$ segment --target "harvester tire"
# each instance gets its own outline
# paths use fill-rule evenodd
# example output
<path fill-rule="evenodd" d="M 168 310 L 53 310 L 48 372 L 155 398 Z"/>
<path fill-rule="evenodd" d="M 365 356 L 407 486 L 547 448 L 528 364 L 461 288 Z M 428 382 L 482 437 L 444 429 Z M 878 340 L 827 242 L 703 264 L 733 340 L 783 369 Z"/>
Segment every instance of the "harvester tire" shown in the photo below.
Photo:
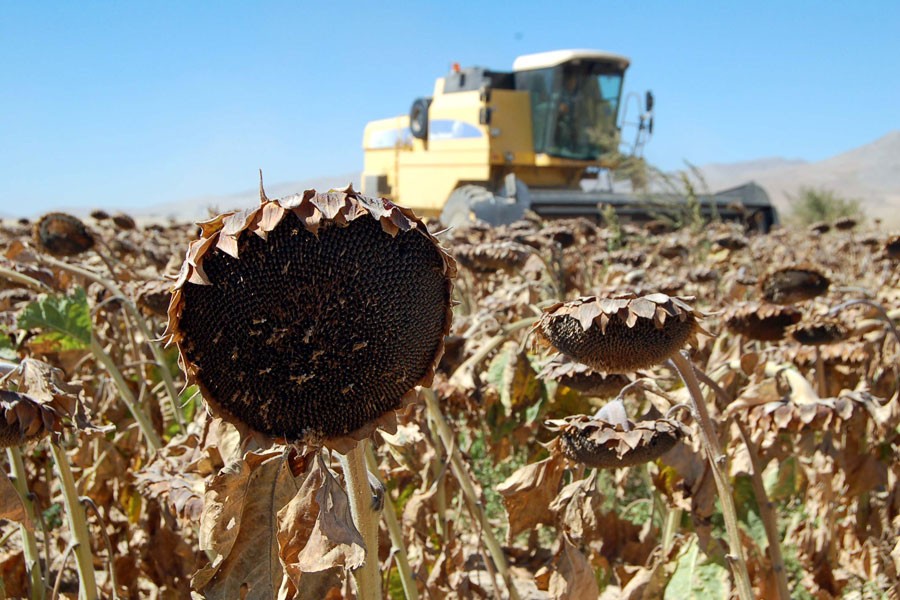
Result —
<path fill-rule="evenodd" d="M 524 217 L 525 207 L 514 198 L 496 195 L 484 187 L 477 185 L 464 185 L 451 192 L 441 214 L 441 221 L 444 226 L 451 227 L 463 227 L 475 224 L 484 224 L 492 226 L 506 225 Z"/>
<path fill-rule="evenodd" d="M 464 185 L 452 191 L 442 210 L 440 220 L 445 227 L 454 227 L 458 228 L 468 226 L 476 223 L 477 219 L 473 210 L 474 206 L 480 203 L 493 201 L 493 194 L 484 187 L 476 185 Z"/>
<path fill-rule="evenodd" d="M 410 110 L 410 131 L 413 137 L 424 140 L 428 137 L 428 112 L 431 101 L 427 98 L 419 98 L 414 101 Z"/>

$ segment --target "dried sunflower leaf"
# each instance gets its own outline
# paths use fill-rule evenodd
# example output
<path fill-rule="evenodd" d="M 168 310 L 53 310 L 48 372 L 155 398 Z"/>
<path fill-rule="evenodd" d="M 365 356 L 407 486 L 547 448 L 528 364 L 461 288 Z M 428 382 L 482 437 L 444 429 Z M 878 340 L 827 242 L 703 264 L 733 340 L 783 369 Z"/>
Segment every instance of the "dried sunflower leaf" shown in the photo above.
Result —
<path fill-rule="evenodd" d="M 24 504 L 13 484 L 4 470 L 0 468 L 0 519 L 5 519 L 17 522 L 25 526 L 28 531 L 33 531 L 33 524 L 28 517 Z"/>
<path fill-rule="evenodd" d="M 279 557 L 276 514 L 296 495 L 299 487 L 281 450 L 272 450 L 261 453 L 249 453 L 240 461 L 227 466 L 209 483 L 200 528 L 201 549 L 213 551 L 218 555 L 211 565 L 203 568 L 194 575 L 191 586 L 210 600 L 241 598 L 259 600 L 276 597 L 284 576 Z"/>
<path fill-rule="evenodd" d="M 508 514 L 509 524 L 507 539 L 512 540 L 520 533 L 530 529 L 540 523 L 552 524 L 553 514 L 549 507 L 558 492 L 561 479 L 564 470 L 561 458 L 554 456 L 549 458 L 520 468 L 496 488 L 501 495 Z"/>

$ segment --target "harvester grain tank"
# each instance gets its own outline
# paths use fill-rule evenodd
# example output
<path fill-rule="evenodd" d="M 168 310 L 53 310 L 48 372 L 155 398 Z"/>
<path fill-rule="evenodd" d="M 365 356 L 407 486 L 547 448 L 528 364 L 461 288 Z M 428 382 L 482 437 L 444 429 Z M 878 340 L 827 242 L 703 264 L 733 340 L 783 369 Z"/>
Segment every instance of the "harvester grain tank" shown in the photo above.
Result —
<path fill-rule="evenodd" d="M 437 79 L 431 96 L 414 99 L 409 114 L 370 122 L 364 130 L 364 155 L 363 192 L 385 197 L 415 209 L 420 214 L 440 218 L 445 225 L 458 226 L 478 220 L 496 226 L 518 220 L 530 210 L 545 218 L 585 216 L 599 219 L 603 206 L 612 206 L 621 217 L 637 221 L 675 213 L 687 200 L 682 194 L 613 191 L 611 173 L 640 153 L 653 131 L 653 95 L 648 91 L 643 100 L 636 94 L 623 94 L 623 81 L 630 59 L 620 55 L 596 50 L 560 50 L 517 57 L 510 72 L 477 67 L 463 68 L 454 65 L 450 73 Z M 767 230 L 778 218 L 764 190 L 752 183 L 722 192 L 698 197 L 703 213 L 744 221 L 755 228 Z"/>

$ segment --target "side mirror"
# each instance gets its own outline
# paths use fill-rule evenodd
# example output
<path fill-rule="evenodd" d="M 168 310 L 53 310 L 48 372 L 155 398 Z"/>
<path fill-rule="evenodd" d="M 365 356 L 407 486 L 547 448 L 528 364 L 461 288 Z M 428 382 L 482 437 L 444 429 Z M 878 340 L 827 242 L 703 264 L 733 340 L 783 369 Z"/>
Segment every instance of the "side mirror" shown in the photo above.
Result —
<path fill-rule="evenodd" d="M 652 112 L 654 105 L 654 97 L 652 92 L 648 90 L 646 93 L 645 100 L 646 112 Z"/>

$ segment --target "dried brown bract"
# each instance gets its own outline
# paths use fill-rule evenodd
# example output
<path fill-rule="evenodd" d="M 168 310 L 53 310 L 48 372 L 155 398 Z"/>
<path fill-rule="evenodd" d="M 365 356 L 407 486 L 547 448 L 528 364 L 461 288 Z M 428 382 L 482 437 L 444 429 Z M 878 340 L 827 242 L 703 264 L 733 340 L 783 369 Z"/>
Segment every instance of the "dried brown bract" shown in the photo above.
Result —
<path fill-rule="evenodd" d="M 558 432 L 558 451 L 572 461 L 594 468 L 616 468 L 645 463 L 654 460 L 673 448 L 685 434 L 684 426 L 679 422 L 668 419 L 643 420 L 635 423 L 628 420 L 624 422 L 610 422 L 596 416 L 577 415 L 565 419 L 547 421 L 547 427 Z"/>
<path fill-rule="evenodd" d="M 831 229 L 831 225 L 826 222 L 817 222 L 809 226 L 809 231 L 813 233 L 819 234 L 823 234 L 828 233 Z"/>
<path fill-rule="evenodd" d="M 109 219 L 110 215 L 104 210 L 100 209 L 95 209 L 89 214 L 92 218 L 98 221 L 103 221 Z"/>
<path fill-rule="evenodd" d="M 453 255 L 461 265 L 472 271 L 486 273 L 498 271 L 512 271 L 521 268 L 532 254 L 532 249 L 525 245 L 507 241 L 505 242 L 491 242 L 473 245 L 462 245 L 454 249 Z"/>
<path fill-rule="evenodd" d="M 599 262 L 603 262 L 607 261 L 611 263 L 616 263 L 636 267 L 643 265 L 646 261 L 647 257 L 642 251 L 618 250 L 605 255 L 600 255 L 593 260 Z"/>
<path fill-rule="evenodd" d="M 762 341 L 777 341 L 782 339 L 786 336 L 788 328 L 801 320 L 802 316 L 799 310 L 792 307 L 773 304 L 744 303 L 733 308 L 725 315 L 725 323 L 728 329 L 735 333 L 742 335 L 750 339 Z"/>
<path fill-rule="evenodd" d="M 781 304 L 791 304 L 814 298 L 822 295 L 829 289 L 830 281 L 820 270 L 810 266 L 792 266 L 775 270 L 766 275 L 760 282 L 760 290 L 766 301 Z"/>
<path fill-rule="evenodd" d="M 202 237 L 192 242 L 172 295 L 166 339 L 178 345 L 182 365 L 190 381 L 197 383 L 211 408 L 236 424 L 270 436 L 311 443 L 329 442 L 334 448 L 343 435 L 359 440 L 380 425 L 391 425 L 396 410 L 415 398 L 414 386 L 430 384 L 451 322 L 451 288 L 456 266 L 413 212 L 382 199 L 364 197 L 349 189 L 324 193 L 308 192 L 272 201 L 266 199 L 256 208 L 221 215 L 201 224 Z"/>
<path fill-rule="evenodd" d="M 33 226 L 32 235 L 35 244 L 43 251 L 54 256 L 61 257 L 74 256 L 91 249 L 94 245 L 94 238 L 82 221 L 71 215 L 59 212 L 54 212 L 43 215 Z"/>
<path fill-rule="evenodd" d="M 534 328 L 539 338 L 571 358 L 598 370 L 614 373 L 625 373 L 659 364 L 693 340 L 700 329 L 696 314 L 686 302 L 693 298 L 672 297 L 659 293 L 639 297 L 632 294 L 610 298 L 584 297 L 565 303 L 558 303 L 547 308 Z"/>
<path fill-rule="evenodd" d="M 840 343 L 821 347 L 821 358 L 828 367 L 842 365 L 853 367 L 866 366 L 873 358 L 874 352 L 870 344 L 863 341 L 848 341 Z M 815 365 L 816 356 L 813 348 L 805 348 L 800 347 L 786 351 L 786 358 L 800 367 L 810 367 Z"/>

